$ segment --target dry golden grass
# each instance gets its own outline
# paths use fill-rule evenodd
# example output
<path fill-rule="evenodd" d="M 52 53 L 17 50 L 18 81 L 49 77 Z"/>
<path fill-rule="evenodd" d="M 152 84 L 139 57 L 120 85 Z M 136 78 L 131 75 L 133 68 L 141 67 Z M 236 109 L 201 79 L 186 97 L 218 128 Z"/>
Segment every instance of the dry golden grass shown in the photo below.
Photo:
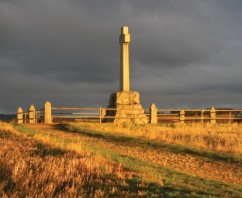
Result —
<path fill-rule="evenodd" d="M 1 175 L 0 180 L 0 197 L 74 197 L 78 196 L 83 197 L 120 197 L 137 194 L 127 189 L 128 184 L 127 182 L 133 178 L 133 172 L 126 170 L 124 170 L 120 164 L 116 164 L 109 160 L 97 155 L 81 155 L 73 151 L 62 150 L 60 147 L 55 147 L 44 143 L 45 139 L 41 141 L 29 137 L 25 137 L 14 134 L 15 133 L 19 133 L 13 129 L 10 124 L 0 123 L 0 171 Z M 137 193 L 142 193 L 142 189 L 141 191 Z"/>
<path fill-rule="evenodd" d="M 117 133 L 129 136 L 133 136 L 145 138 L 152 140 L 160 141 L 164 141 L 168 143 L 173 143 L 190 146 L 203 149 L 207 149 L 217 151 L 229 152 L 242 153 L 242 125 L 238 124 L 228 124 L 224 125 L 220 124 L 214 125 L 187 124 L 169 125 L 124 125 L 102 124 L 85 124 L 73 123 L 73 125 L 81 126 L 81 125 L 93 130 L 102 131 L 109 133 Z"/>
<path fill-rule="evenodd" d="M 15 131 L 12 126 L 13 125 L 7 124 L 9 123 L 1 122 L 0 120 L 0 131 L 7 131 L 14 132 Z"/>
<path fill-rule="evenodd" d="M 13 125 L 0 123 L 0 197 L 139 197 L 203 197 L 208 194 L 217 197 L 227 197 L 232 193 L 233 197 L 238 197 L 241 191 L 241 187 L 227 183 L 221 183 L 224 177 L 215 177 L 217 173 L 210 177 L 203 175 L 201 169 L 210 173 L 218 171 L 223 173 L 227 180 L 223 182 L 237 181 L 240 177 L 235 171 L 240 170 L 238 162 L 223 161 L 219 162 L 213 161 L 208 162 L 200 157 L 164 149 L 164 152 L 151 146 L 146 139 L 171 142 L 205 148 L 210 148 L 203 139 L 205 135 L 213 137 L 212 141 L 218 141 L 218 138 L 231 136 L 226 144 L 236 138 L 240 139 L 241 127 L 236 125 L 227 126 L 217 125 L 204 127 L 200 125 L 163 126 L 159 125 L 129 125 L 118 126 L 111 124 L 92 124 L 74 123 L 59 125 Z M 135 138 L 127 138 L 126 136 L 142 137 L 135 147 L 124 140 L 135 140 Z M 203 144 L 198 144 L 191 141 L 197 137 Z M 177 169 L 173 164 L 186 168 Z M 191 172 L 187 171 L 186 167 L 193 168 Z M 115 137 L 116 132 L 121 136 Z M 154 174 L 160 176 L 152 178 Z"/>

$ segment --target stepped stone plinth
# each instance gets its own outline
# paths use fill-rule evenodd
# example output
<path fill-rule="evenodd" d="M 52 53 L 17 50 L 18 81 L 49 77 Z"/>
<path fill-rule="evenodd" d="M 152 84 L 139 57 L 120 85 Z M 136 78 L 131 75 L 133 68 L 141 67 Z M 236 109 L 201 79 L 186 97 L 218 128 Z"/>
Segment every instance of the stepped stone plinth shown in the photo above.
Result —
<path fill-rule="evenodd" d="M 120 123 L 127 123 L 144 124 L 148 122 L 148 121 L 144 113 L 144 110 L 140 102 L 139 93 L 135 91 L 119 91 L 121 92 L 116 92 L 112 94 L 111 94 L 108 108 L 114 108 L 117 110 L 107 110 L 106 115 L 108 117 L 112 116 L 115 118 L 108 118 L 107 121 L 119 124 Z"/>

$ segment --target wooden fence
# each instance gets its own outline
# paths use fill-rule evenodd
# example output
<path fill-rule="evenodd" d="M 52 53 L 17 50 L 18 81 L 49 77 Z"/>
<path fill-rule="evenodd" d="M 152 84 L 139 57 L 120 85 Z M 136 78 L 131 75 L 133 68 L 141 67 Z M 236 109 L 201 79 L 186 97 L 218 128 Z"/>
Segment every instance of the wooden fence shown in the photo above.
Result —
<path fill-rule="evenodd" d="M 75 121 L 86 122 L 98 122 L 102 123 L 102 121 L 104 118 L 104 111 L 107 109 L 101 108 L 77 108 L 59 107 L 53 107 L 52 110 L 52 121 L 55 122 Z"/>
<path fill-rule="evenodd" d="M 103 123 L 105 119 L 106 121 L 107 119 L 111 120 L 114 119 L 114 116 L 107 116 L 106 113 L 108 111 L 116 111 L 116 109 L 112 108 L 86 108 L 64 107 L 52 107 L 50 102 L 46 102 L 43 108 L 36 110 L 34 106 L 35 105 L 31 105 L 28 111 L 23 111 L 21 107 L 18 108 L 17 115 L 17 123 L 44 123 L 49 124 L 54 123 L 58 123 L 74 121 L 85 122 L 96 122 Z"/>
<path fill-rule="evenodd" d="M 185 123 L 215 123 L 227 123 L 242 122 L 242 109 L 218 109 L 212 108 L 210 109 L 158 109 L 157 116 L 157 122 L 160 123 L 178 123 L 176 122 Z"/>
<path fill-rule="evenodd" d="M 43 109 L 36 110 L 32 104 L 29 109 L 29 110 L 24 112 L 21 107 L 18 108 L 17 115 L 17 123 L 21 123 L 19 124 L 26 123 L 43 123 L 44 121 L 43 117 L 44 113 L 43 114 Z"/>
<path fill-rule="evenodd" d="M 46 124 L 67 122 L 71 121 L 86 122 L 95 122 L 100 123 L 107 122 L 111 122 L 115 119 L 119 118 L 112 116 L 107 116 L 106 111 L 117 111 L 113 108 L 84 108 L 62 107 L 52 107 L 51 102 L 46 102 L 43 108 L 39 109 L 35 109 L 34 105 L 31 105 L 28 110 L 24 112 L 21 107 L 18 108 L 17 119 L 17 123 L 46 123 Z M 201 124 L 208 123 L 214 124 L 217 123 L 235 123 L 242 122 L 242 109 L 216 109 L 213 107 L 209 109 L 157 109 L 154 103 L 150 108 L 145 110 L 145 114 L 149 123 L 203 123 Z M 128 120 L 132 117 L 127 117 Z M 119 119 L 125 119 L 123 117 Z"/>

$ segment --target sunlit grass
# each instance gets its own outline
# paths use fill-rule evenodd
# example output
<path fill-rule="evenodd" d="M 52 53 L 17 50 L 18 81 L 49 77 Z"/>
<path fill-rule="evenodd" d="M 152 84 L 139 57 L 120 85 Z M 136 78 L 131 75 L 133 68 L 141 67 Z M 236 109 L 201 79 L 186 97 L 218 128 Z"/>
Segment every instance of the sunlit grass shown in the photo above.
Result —
<path fill-rule="evenodd" d="M 198 126 L 186 125 L 176 126 L 148 125 L 129 125 L 95 124 L 74 123 L 57 125 L 13 125 L 0 123 L 0 148 L 0 172 L 4 173 L 2 179 L 0 179 L 0 196 L 5 197 L 13 196 L 17 197 L 22 196 L 53 196 L 68 197 L 72 196 L 91 197 L 157 197 L 161 196 L 166 197 L 238 197 L 241 191 L 240 186 L 202 178 L 179 172 L 133 156 L 124 155 L 100 146 L 95 141 L 101 140 L 115 144 L 115 143 L 144 145 L 141 148 L 168 148 L 178 153 L 183 151 L 187 143 L 191 143 L 191 139 L 187 140 L 185 135 L 198 136 L 202 136 L 214 128 L 220 134 L 225 136 L 229 132 L 232 138 L 240 137 L 237 133 L 237 126 L 235 125 L 230 127 L 230 131 L 226 131 L 227 126 Z M 217 150 L 204 145 L 188 144 L 196 148 L 204 148 L 215 151 Z M 173 133 L 174 136 L 165 136 L 161 133 Z M 175 145 L 181 145 L 180 148 Z"/>
<path fill-rule="evenodd" d="M 72 123 L 73 126 L 81 126 L 82 128 L 86 128 L 98 131 L 101 131 L 113 134 L 122 134 L 128 136 L 145 138 L 150 140 L 163 141 L 170 143 L 174 143 L 183 145 L 192 146 L 196 148 L 218 151 L 229 152 L 242 153 L 242 125 L 238 124 L 230 124 L 224 125 L 220 124 L 214 125 L 186 124 L 182 125 L 120 125 L 119 126 L 111 124 L 95 124 L 87 123 L 83 124 L 77 123 Z"/>
<path fill-rule="evenodd" d="M 24 136 L 20 136 L 21 132 L 8 125 L 1 123 L 0 134 L 0 171 L 1 175 L 0 180 L 0 197 L 33 197 L 37 196 L 44 197 L 74 197 L 78 196 L 85 197 L 118 197 L 133 196 L 139 194 L 143 194 L 147 193 L 147 184 L 141 182 L 140 178 L 136 177 L 133 172 L 123 168 L 122 164 L 118 163 L 114 163 L 111 159 L 105 158 L 97 153 L 82 151 L 83 148 L 76 142 L 66 141 L 60 138 L 53 139 L 55 136 L 48 134 L 46 136 L 39 134 L 34 137 L 34 130 L 30 136 L 32 130 L 25 128 L 28 132 Z"/>
<path fill-rule="evenodd" d="M 14 127 L 19 131 L 21 131 L 21 133 L 17 132 L 20 134 L 24 132 L 25 135 L 31 135 L 35 139 L 41 141 L 42 143 L 46 143 L 55 146 L 64 150 L 71 150 L 76 152 L 82 155 L 89 156 L 97 156 L 100 158 L 101 156 L 108 159 L 114 160 L 120 164 L 120 162 L 117 158 L 116 155 L 111 152 L 110 151 L 100 147 L 94 143 L 88 143 L 83 141 L 83 139 L 80 139 L 78 135 L 74 136 L 73 134 L 69 133 L 58 131 L 48 128 L 48 130 L 34 130 L 35 126 L 31 126 L 31 128 L 26 127 L 23 125 L 19 125 Z M 152 177 L 152 182 L 156 182 L 160 185 L 162 185 L 162 179 L 161 175 L 157 174 L 157 172 L 152 170 L 152 169 L 149 170 L 146 175 L 143 175 L 143 169 L 138 166 L 128 166 L 130 167 L 125 167 L 131 169 L 136 172 L 136 176 L 142 177 L 143 182 L 150 182 Z M 45 125 L 40 128 L 45 129 Z M 40 129 L 39 128 L 38 125 L 36 128 Z M 68 129 L 66 129 L 67 131 L 68 132 Z"/>

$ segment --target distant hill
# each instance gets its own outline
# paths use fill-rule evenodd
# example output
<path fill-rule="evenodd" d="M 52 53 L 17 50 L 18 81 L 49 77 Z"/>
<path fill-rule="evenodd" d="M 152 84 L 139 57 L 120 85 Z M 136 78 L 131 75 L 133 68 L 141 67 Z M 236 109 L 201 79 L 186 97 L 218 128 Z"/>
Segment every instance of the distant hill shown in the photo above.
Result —
<path fill-rule="evenodd" d="M 10 122 L 15 120 L 16 118 L 16 114 L 0 114 L 0 121 Z"/>

